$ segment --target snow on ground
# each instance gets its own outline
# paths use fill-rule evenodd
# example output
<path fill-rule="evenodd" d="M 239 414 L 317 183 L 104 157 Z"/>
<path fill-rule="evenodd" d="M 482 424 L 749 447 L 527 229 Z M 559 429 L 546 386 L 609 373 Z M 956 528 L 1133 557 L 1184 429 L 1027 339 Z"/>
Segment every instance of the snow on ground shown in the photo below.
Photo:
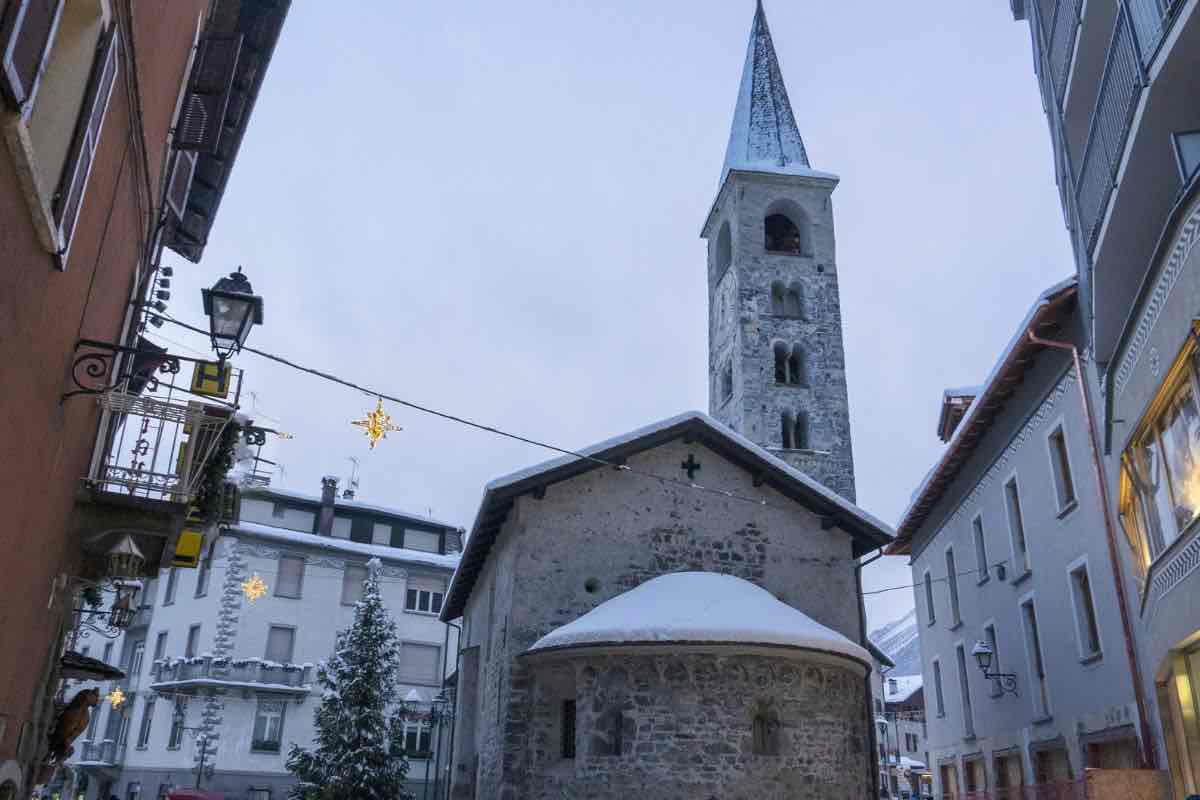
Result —
<path fill-rule="evenodd" d="M 780 601 L 763 588 L 737 577 L 705 572 L 682 572 L 659 576 L 605 602 L 578 619 L 555 630 L 535 643 L 530 651 L 573 646 L 600 644 L 684 642 L 708 642 L 782 645 L 841 654 L 869 663 L 871 657 L 867 651 L 841 634 L 816 622 L 803 613 Z"/>

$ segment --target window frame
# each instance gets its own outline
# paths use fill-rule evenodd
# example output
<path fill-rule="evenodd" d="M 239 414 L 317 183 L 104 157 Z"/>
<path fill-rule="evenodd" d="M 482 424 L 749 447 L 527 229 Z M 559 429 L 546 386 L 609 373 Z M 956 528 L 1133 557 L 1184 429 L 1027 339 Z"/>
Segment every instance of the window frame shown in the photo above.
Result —
<path fill-rule="evenodd" d="M 355 605 L 362 600 L 365 582 L 370 573 L 365 565 L 347 561 L 343 566 L 342 586 L 340 598 L 340 604 L 345 607 L 350 607 Z M 357 599 L 347 600 L 347 586 L 356 586 L 358 593 Z M 360 569 L 362 572 L 362 580 L 353 583 L 348 580 L 352 569 L 356 574 Z"/>
<path fill-rule="evenodd" d="M 931 660 L 931 669 L 934 679 L 935 713 L 938 718 L 946 718 L 945 702 L 942 681 L 941 659 L 936 657 Z"/>
<path fill-rule="evenodd" d="M 995 618 L 989 618 L 982 626 L 983 639 L 992 649 L 991 671 L 996 674 L 1002 671 L 999 647 L 999 639 Z M 992 685 L 990 696 L 995 698 L 1003 696 L 1003 688 L 999 678 L 995 678 L 990 681 Z"/>
<path fill-rule="evenodd" d="M 1049 683 L 1040 624 L 1037 611 L 1035 593 L 1031 592 L 1019 598 L 1018 607 L 1021 616 L 1023 640 L 1026 657 L 1026 667 L 1029 678 L 1031 700 L 1033 704 L 1034 723 L 1052 719 L 1052 708 Z"/>
<path fill-rule="evenodd" d="M 947 589 L 950 604 L 951 622 L 948 630 L 955 630 L 963 624 L 961 609 L 961 600 L 959 592 L 957 570 L 957 563 L 953 545 L 948 545 L 944 550 L 945 558 Z"/>
<path fill-rule="evenodd" d="M 165 606 L 174 604 L 176 598 L 178 579 L 177 567 L 172 566 L 168 568 L 168 573 L 164 588 L 164 599 L 162 605 Z"/>
<path fill-rule="evenodd" d="M 931 570 L 926 568 L 923 574 L 923 582 L 925 593 L 926 615 L 926 626 L 932 626 L 936 624 L 936 613 L 935 600 Z"/>
<path fill-rule="evenodd" d="M 143 703 L 142 716 L 135 747 L 138 750 L 144 750 L 148 748 L 149 739 L 152 731 L 153 716 L 157 699 L 148 696 Z"/>
<path fill-rule="evenodd" d="M 268 630 L 266 640 L 264 644 L 264 660 L 270 662 L 285 664 L 294 663 L 297 627 L 293 625 L 274 623 L 268 623 Z M 277 629 L 290 631 L 291 635 L 288 657 L 286 659 L 280 660 L 270 658 L 271 636 L 271 631 Z"/>
<path fill-rule="evenodd" d="M 168 735 L 167 750 L 179 750 L 182 744 L 186 724 L 187 698 L 181 698 L 176 701 L 175 711 L 173 711 Z"/>
<path fill-rule="evenodd" d="M 209 558 L 201 558 L 197 567 L 196 579 L 196 586 L 194 594 L 194 598 L 201 598 L 207 596 L 211 579 L 211 562 Z"/>
<path fill-rule="evenodd" d="M 963 739 L 971 740 L 976 739 L 974 713 L 974 707 L 970 692 L 970 679 L 969 666 L 964 642 L 960 640 L 955 643 L 955 658 L 960 688 L 960 710 L 961 708 Z"/>
<path fill-rule="evenodd" d="M 441 687 L 445 665 L 445 657 L 440 644 L 428 641 L 412 640 L 401 640 L 399 652 L 397 659 L 397 674 L 400 682 L 408 685 Z M 414 648 L 430 648 L 435 652 L 434 673 L 428 679 L 411 672 L 405 672 L 403 666 L 405 649 Z"/>
<path fill-rule="evenodd" d="M 287 554 L 281 554 L 277 561 L 277 578 L 275 586 L 274 596 L 285 599 L 302 599 L 307 560 L 302 556 Z M 284 593 L 282 580 L 278 580 L 283 575 L 283 561 L 299 562 L 299 568 L 296 583 L 295 594 Z"/>
<path fill-rule="evenodd" d="M 199 638 L 202 625 L 199 623 L 189 625 L 187 637 L 185 641 L 184 658 L 196 658 L 199 646 Z"/>
<path fill-rule="evenodd" d="M 1078 493 L 1075 478 L 1075 471 L 1066 431 L 1065 417 L 1060 416 L 1049 428 L 1045 436 L 1045 441 L 1052 479 L 1056 492 L 1056 516 L 1062 518 L 1078 507 Z"/>
<path fill-rule="evenodd" d="M 404 612 L 409 613 L 432 616 L 439 616 L 445 600 L 445 591 L 437 592 L 430 589 L 422 589 L 410 588 L 406 586 Z M 420 609 L 420 603 L 423 598 L 427 600 L 427 609 Z M 415 604 L 410 607 L 410 600 L 414 600 L 415 595 Z M 433 609 L 435 598 L 437 602 L 437 608 Z"/>
<path fill-rule="evenodd" d="M 1014 570 L 1013 583 L 1017 584 L 1033 571 L 1028 535 L 1024 520 L 1024 506 L 1021 493 L 1020 479 L 1017 472 L 1013 471 L 1008 475 L 1003 484 L 1005 513 L 1008 522 L 1010 543 Z"/>
<path fill-rule="evenodd" d="M 981 585 L 990 581 L 990 566 L 988 562 L 986 534 L 983 524 L 983 512 L 979 511 L 973 517 L 971 523 L 976 555 L 976 565 L 978 572 L 976 584 Z"/>
<path fill-rule="evenodd" d="M 433 758 L 433 748 L 432 727 L 430 723 L 421 721 L 404 721 L 402 731 L 402 739 L 405 755 L 408 759 L 427 760 Z M 414 734 L 416 739 L 416 749 L 410 751 L 408 747 L 408 741 L 410 734 Z M 428 748 L 424 749 L 419 748 L 423 738 L 428 742 Z"/>
<path fill-rule="evenodd" d="M 280 753 L 282 749 L 283 732 L 286 719 L 287 702 L 285 699 L 259 698 L 256 703 L 254 715 L 251 726 L 250 749 L 251 753 Z M 277 730 L 277 740 L 255 738 L 260 717 L 264 717 L 270 719 L 278 717 Z M 264 704 L 278 707 L 278 711 L 264 711 Z M 264 726 L 264 734 L 269 729 Z"/>
<path fill-rule="evenodd" d="M 1091 578 L 1088 557 L 1084 555 L 1071 562 L 1066 568 L 1078 654 L 1081 663 L 1091 663 L 1104 657 L 1103 637 L 1096 608 L 1094 592 L 1091 585 Z M 1090 638 L 1094 631 L 1096 645 L 1094 649 L 1090 647 Z M 1086 581 L 1086 586 L 1081 585 L 1079 578 L 1081 574 Z"/>

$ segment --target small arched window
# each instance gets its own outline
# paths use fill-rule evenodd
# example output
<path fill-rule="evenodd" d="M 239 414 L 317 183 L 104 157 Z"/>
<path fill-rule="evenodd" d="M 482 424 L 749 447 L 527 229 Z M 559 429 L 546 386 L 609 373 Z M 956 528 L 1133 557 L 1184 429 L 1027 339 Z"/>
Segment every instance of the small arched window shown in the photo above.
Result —
<path fill-rule="evenodd" d="M 783 300 L 784 314 L 787 316 L 799 318 L 803 317 L 802 289 L 798 283 L 794 283 L 785 291 Z"/>
<path fill-rule="evenodd" d="M 808 423 L 808 416 L 803 412 L 797 412 L 794 418 L 793 424 L 792 443 L 793 449 L 799 449 L 801 450 L 810 449 Z"/>
<path fill-rule="evenodd" d="M 781 445 L 783 449 L 793 449 L 794 421 L 791 412 L 784 411 L 781 415 Z"/>
<path fill-rule="evenodd" d="M 807 386 L 807 380 L 803 351 L 800 345 L 796 343 L 793 347 L 787 359 L 787 384 L 795 386 Z"/>
<path fill-rule="evenodd" d="M 764 220 L 764 246 L 768 252 L 807 256 L 812 254 L 810 228 L 807 214 L 798 204 L 786 199 L 782 199 L 773 203 L 767 210 Z"/>
<path fill-rule="evenodd" d="M 771 300 L 772 314 L 782 316 L 786 314 L 785 288 L 783 283 L 779 281 L 774 281 L 771 286 Z"/>
<path fill-rule="evenodd" d="M 780 754 L 780 721 L 773 709 L 760 707 L 755 711 L 752 721 L 752 736 L 753 754 L 758 755 L 774 756 Z"/>
<path fill-rule="evenodd" d="M 721 227 L 716 244 L 716 263 L 718 274 L 723 272 L 730 266 L 732 259 L 732 247 L 730 227 L 727 221 Z"/>
<path fill-rule="evenodd" d="M 786 385 L 788 382 L 788 354 L 786 345 L 781 342 L 776 342 L 774 346 L 775 383 L 781 385 Z"/>

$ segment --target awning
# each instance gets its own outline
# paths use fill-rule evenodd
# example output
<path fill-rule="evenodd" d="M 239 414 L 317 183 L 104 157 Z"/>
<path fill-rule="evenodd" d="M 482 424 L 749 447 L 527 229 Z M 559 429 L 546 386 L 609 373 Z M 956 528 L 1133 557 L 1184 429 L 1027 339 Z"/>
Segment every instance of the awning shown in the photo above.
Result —
<path fill-rule="evenodd" d="M 74 651 L 67 651 L 60 660 L 62 678 L 81 680 L 106 681 L 125 679 L 126 675 L 123 671 L 100 660 L 86 656 Z"/>

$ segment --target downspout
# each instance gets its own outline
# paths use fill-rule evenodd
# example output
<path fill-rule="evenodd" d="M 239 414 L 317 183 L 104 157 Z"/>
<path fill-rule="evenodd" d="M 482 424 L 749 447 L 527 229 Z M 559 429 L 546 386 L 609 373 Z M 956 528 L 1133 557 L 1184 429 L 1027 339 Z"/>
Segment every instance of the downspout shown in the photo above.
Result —
<path fill-rule="evenodd" d="M 871 769 L 870 765 L 875 762 L 878 749 L 873 701 L 871 690 L 871 675 L 874 670 L 869 670 L 865 678 L 866 720 L 869 733 L 869 757 L 867 761 L 869 771 L 868 780 L 868 786 L 874 786 L 874 796 L 879 796 L 880 790 L 879 783 L 879 769 Z M 855 561 L 855 576 L 861 637 L 860 645 L 866 647 L 868 641 L 865 608 L 865 600 L 862 589 L 862 569 L 883 556 L 883 551 L 880 547 L 873 556 L 863 561 Z"/>
<path fill-rule="evenodd" d="M 1110 507 L 1107 486 L 1104 475 L 1088 389 L 1078 348 L 1074 344 L 1040 338 L 1033 332 L 1032 323 L 1026 333 L 1030 342 L 1038 345 L 1070 351 L 1072 356 L 1080 393 L 1085 423 L 1087 427 L 1091 458 L 1103 510 L 1105 528 L 1111 566 L 1117 594 L 1127 656 L 1134 685 L 1134 691 L 1139 720 L 1143 765 L 1146 769 L 1155 769 L 1157 760 L 1155 751 L 1151 738 L 1140 668 L 1135 647 L 1132 626 L 1127 606 L 1125 589 L 1115 528 Z"/>

